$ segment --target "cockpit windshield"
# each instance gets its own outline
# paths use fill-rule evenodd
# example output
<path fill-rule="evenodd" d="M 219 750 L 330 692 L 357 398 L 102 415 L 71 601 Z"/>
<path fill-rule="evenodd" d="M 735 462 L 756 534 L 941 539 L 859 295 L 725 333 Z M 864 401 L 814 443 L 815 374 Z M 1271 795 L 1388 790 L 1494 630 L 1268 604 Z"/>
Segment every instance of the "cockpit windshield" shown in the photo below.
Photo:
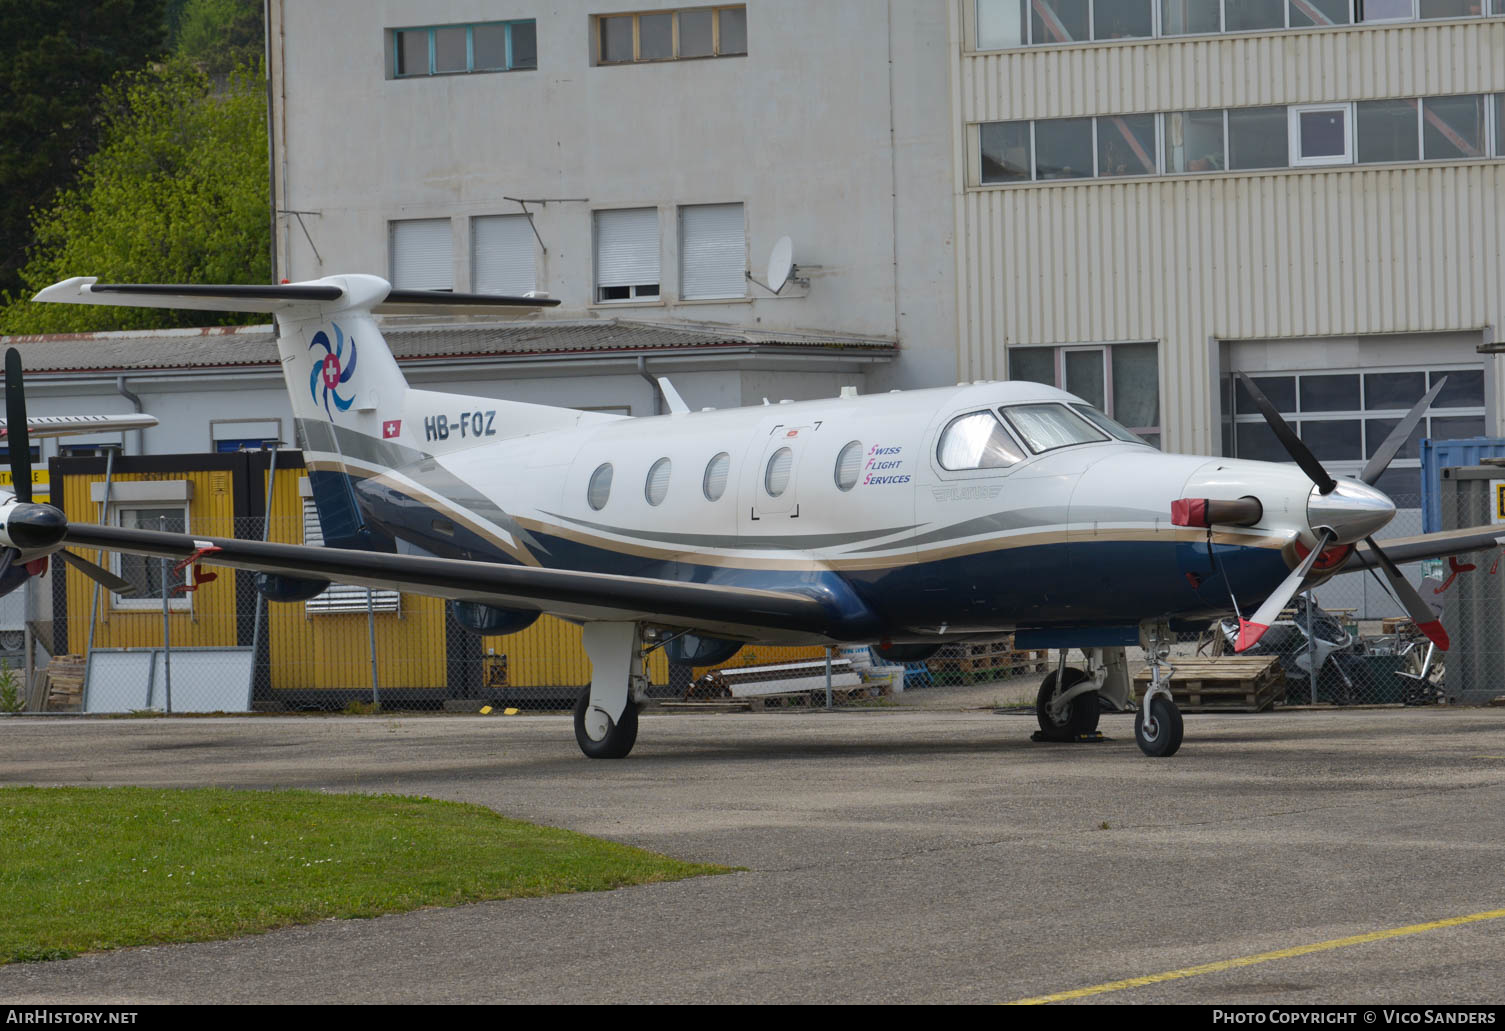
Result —
<path fill-rule="evenodd" d="M 1087 404 L 1074 404 L 1071 406 L 1102 430 L 1118 440 L 1152 446 L 1148 442 L 1096 408 Z"/>
<path fill-rule="evenodd" d="M 1063 404 L 1053 403 L 1039 403 L 1013 406 L 1002 409 L 1003 416 L 1035 454 L 1077 444 L 1106 441 L 1109 436 L 1079 413 Z"/>

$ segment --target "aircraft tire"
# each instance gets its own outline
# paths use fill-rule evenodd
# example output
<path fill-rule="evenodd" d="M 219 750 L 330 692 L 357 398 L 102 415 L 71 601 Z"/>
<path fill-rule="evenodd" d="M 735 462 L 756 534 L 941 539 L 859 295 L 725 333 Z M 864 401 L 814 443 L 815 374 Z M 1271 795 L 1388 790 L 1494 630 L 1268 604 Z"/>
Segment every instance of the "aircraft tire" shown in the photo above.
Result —
<path fill-rule="evenodd" d="M 1056 686 L 1057 673 L 1053 671 L 1045 677 L 1038 692 L 1036 705 L 1037 719 L 1043 736 L 1048 740 L 1067 741 L 1096 730 L 1100 714 L 1099 696 L 1095 691 L 1080 695 L 1072 701 L 1070 709 L 1064 722 L 1057 722 L 1048 714 L 1047 705 L 1058 693 Z M 1076 668 L 1067 668 L 1064 673 L 1062 690 L 1066 690 L 1089 678 L 1084 671 Z"/>
<path fill-rule="evenodd" d="M 1182 743 L 1184 727 L 1182 715 L 1174 703 L 1164 697 L 1157 697 L 1150 702 L 1151 715 L 1154 722 L 1153 733 L 1147 733 L 1144 724 L 1144 714 L 1142 705 L 1136 711 L 1134 728 L 1136 741 L 1144 754 L 1151 757 L 1168 757 L 1175 754 Z"/>
<path fill-rule="evenodd" d="M 585 720 L 590 701 L 590 689 L 588 685 L 580 694 L 574 710 L 574 728 L 578 746 L 586 757 L 594 759 L 624 759 L 633 748 L 637 736 L 639 705 L 629 699 L 620 722 L 611 724 L 605 736 L 599 740 L 593 740 L 587 733 Z"/>

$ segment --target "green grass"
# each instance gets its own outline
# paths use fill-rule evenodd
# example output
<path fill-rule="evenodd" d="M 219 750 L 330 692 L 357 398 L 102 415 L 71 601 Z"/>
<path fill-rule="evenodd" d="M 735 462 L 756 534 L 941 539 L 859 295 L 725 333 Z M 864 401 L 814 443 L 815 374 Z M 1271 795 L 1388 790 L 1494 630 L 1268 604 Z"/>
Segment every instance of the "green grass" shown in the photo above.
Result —
<path fill-rule="evenodd" d="M 322 794 L 303 791 L 160 790 L 132 788 L 0 788 L 0 963 L 65 958 L 85 951 L 232 937 L 330 918 L 365 918 L 428 907 L 616 888 L 728 872 L 723 867 L 688 863 L 574 833 L 506 819 L 483 807 L 422 798 Z"/>

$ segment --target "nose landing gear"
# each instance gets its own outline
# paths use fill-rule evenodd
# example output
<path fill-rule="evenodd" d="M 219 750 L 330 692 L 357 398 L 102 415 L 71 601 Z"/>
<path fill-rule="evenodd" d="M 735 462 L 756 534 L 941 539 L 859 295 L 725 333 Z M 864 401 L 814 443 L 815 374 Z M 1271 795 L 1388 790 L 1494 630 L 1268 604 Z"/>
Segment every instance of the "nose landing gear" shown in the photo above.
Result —
<path fill-rule="evenodd" d="M 1168 628 L 1160 623 L 1147 631 L 1142 627 L 1141 636 L 1151 674 L 1151 681 L 1135 717 L 1135 735 L 1137 743 L 1144 754 L 1151 757 L 1168 757 L 1176 753 L 1183 740 L 1183 720 L 1167 685 L 1168 678 L 1162 671 L 1162 663 L 1170 654 L 1170 636 Z"/>

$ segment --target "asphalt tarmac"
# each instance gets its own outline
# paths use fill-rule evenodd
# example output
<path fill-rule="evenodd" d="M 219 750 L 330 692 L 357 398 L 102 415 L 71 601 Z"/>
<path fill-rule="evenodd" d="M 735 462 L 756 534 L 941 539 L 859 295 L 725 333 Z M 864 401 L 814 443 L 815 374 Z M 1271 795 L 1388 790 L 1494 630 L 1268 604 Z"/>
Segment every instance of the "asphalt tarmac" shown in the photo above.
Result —
<path fill-rule="evenodd" d="M 483 804 L 505 814 L 625 842 L 679 857 L 747 868 L 744 873 L 604 893 L 484 904 L 359 921 L 331 921 L 240 940 L 95 954 L 64 962 L 0 966 L 0 1002 L 385 1003 L 624 1002 L 995 1003 L 1088 991 L 1065 1001 L 1112 1003 L 1359 1004 L 1501 1003 L 1505 986 L 1505 709 L 1287 711 L 1258 715 L 1187 716 L 1185 746 L 1172 760 L 1145 759 L 1134 744 L 1130 717 L 1103 717 L 1103 744 L 1032 744 L 1033 715 L 903 709 L 851 712 L 644 716 L 636 751 L 624 762 L 591 762 L 579 756 L 567 717 L 305 717 L 96 720 L 17 718 L 0 721 L 0 783 L 268 787 L 422 794 Z"/>

